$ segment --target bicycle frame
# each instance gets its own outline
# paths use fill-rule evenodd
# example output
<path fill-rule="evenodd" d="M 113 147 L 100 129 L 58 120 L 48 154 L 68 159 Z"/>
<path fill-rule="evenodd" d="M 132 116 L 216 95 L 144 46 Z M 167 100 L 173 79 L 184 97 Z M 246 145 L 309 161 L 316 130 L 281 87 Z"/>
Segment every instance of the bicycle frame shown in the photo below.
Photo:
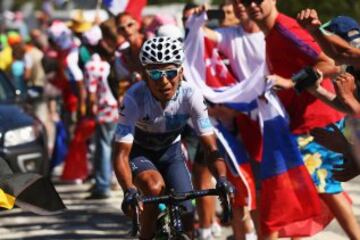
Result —
<path fill-rule="evenodd" d="M 152 197 L 147 196 L 140 198 L 144 204 L 156 203 L 158 204 L 162 203 L 167 206 L 170 219 L 170 235 L 171 239 L 178 239 L 178 237 L 183 236 L 184 232 L 183 225 L 181 219 L 181 210 L 179 204 L 184 201 L 206 196 L 218 196 L 222 198 L 224 211 L 224 215 L 228 218 L 231 214 L 231 206 L 228 197 L 223 195 L 225 193 L 220 192 L 216 189 L 208 189 L 204 190 L 193 191 L 182 193 L 176 193 L 172 191 L 167 195 Z M 137 210 L 135 215 L 133 219 L 133 226 L 132 233 L 134 237 L 139 229 L 139 214 Z"/>

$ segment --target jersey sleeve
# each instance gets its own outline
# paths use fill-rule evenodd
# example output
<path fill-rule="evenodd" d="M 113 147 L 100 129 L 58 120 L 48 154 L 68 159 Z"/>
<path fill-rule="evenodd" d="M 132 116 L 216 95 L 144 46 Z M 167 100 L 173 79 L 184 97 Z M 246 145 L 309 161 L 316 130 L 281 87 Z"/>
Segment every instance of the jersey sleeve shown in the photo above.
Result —
<path fill-rule="evenodd" d="M 190 102 L 191 107 L 190 105 L 191 110 L 190 115 L 192 123 L 196 132 L 198 136 L 204 135 L 208 135 L 213 133 L 213 127 L 209 118 L 208 113 L 207 106 L 205 100 L 202 95 L 200 91 L 195 89 L 191 97 Z"/>
<path fill-rule="evenodd" d="M 126 94 L 124 98 L 123 102 L 120 106 L 119 111 L 119 119 L 115 134 L 115 141 L 118 142 L 132 143 L 134 140 L 135 125 L 137 121 L 139 113 L 138 108 L 138 107 L 135 101 L 130 95 Z"/>

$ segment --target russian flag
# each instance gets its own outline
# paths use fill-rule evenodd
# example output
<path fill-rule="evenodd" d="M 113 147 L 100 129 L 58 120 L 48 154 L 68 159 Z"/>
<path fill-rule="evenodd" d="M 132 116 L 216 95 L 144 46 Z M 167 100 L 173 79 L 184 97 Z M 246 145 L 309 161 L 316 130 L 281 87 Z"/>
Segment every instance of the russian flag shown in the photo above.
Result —
<path fill-rule="evenodd" d="M 146 5 L 148 0 L 103 0 L 103 4 L 108 11 L 115 15 L 115 16 L 122 12 L 126 12 L 130 14 L 137 20 L 140 22 L 141 18 L 141 14 L 143 9 Z"/>
<path fill-rule="evenodd" d="M 192 26 L 185 41 L 185 55 L 184 72 L 186 79 L 201 89 L 205 98 L 214 103 L 227 104 L 240 110 L 247 109 L 256 114 L 260 126 L 263 144 L 262 155 L 260 163 L 261 196 L 260 215 L 262 230 L 265 235 L 279 231 L 281 237 L 310 236 L 323 229 L 331 218 L 327 211 L 323 211 L 322 205 L 312 180 L 304 165 L 296 142 L 289 129 L 287 115 L 276 94 L 271 91 L 271 87 L 266 83 L 265 78 L 269 73 L 265 63 L 256 70 L 249 78 L 230 86 L 215 89 L 208 86 L 204 80 L 206 75 L 206 61 L 204 57 L 205 48 L 204 37 L 201 27 L 206 19 L 206 14 L 188 20 L 188 24 Z M 232 162 L 240 166 L 249 159 L 244 148 L 233 143 L 233 139 L 225 133 L 222 127 L 218 124 L 216 133 Z M 235 168 L 244 181 L 244 186 L 250 186 L 255 182 L 244 175 L 240 168 Z M 253 194 L 249 190 L 247 194 Z"/>

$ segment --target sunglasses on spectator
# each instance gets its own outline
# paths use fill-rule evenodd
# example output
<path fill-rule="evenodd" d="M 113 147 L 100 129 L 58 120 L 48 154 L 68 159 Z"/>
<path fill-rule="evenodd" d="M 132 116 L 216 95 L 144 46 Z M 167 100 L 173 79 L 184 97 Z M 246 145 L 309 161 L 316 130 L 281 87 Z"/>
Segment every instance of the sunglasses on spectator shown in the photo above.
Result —
<path fill-rule="evenodd" d="M 127 28 L 131 28 L 133 25 L 134 27 L 135 21 L 129 21 L 128 23 L 121 25 L 117 28 L 118 32 L 122 32 L 126 30 Z"/>
<path fill-rule="evenodd" d="M 160 70 L 158 69 L 146 70 L 147 73 L 149 77 L 152 81 L 158 81 L 163 77 L 165 76 L 167 79 L 171 80 L 175 78 L 178 74 L 180 68 L 177 68 L 175 69 Z"/>
<path fill-rule="evenodd" d="M 265 0 L 242 0 L 241 3 L 245 6 L 249 6 L 253 3 L 257 4 L 255 5 L 259 5 Z"/>

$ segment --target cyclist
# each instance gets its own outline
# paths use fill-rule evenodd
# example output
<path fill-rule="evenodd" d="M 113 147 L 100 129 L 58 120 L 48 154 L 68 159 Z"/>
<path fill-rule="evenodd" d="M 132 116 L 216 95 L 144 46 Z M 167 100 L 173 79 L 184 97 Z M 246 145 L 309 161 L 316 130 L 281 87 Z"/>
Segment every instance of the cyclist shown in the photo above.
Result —
<path fill-rule="evenodd" d="M 145 81 L 141 81 L 135 84 L 127 91 L 120 109 L 120 117 L 115 136 L 114 169 L 119 182 L 124 192 L 124 198 L 122 208 L 125 214 L 130 215 L 137 200 L 140 192 L 145 195 L 157 196 L 163 194 L 166 190 L 173 189 L 177 192 L 184 192 L 191 191 L 192 187 L 190 174 L 186 166 L 180 143 L 180 134 L 188 119 L 191 119 L 197 133 L 200 137 L 207 154 L 209 167 L 217 182 L 216 188 L 233 195 L 233 186 L 227 181 L 225 163 L 217 148 L 215 137 L 204 100 L 199 90 L 183 80 L 183 70 L 182 66 L 184 55 L 182 43 L 174 38 L 166 37 L 156 37 L 146 41 L 140 52 L 140 60 L 145 70 Z M 157 210 L 156 206 L 147 205 L 142 208 L 140 239 L 151 239 L 154 234 Z M 185 210 L 183 215 L 184 223 L 184 228 L 190 236 L 192 232 L 194 208 L 189 200 L 183 203 Z"/>

